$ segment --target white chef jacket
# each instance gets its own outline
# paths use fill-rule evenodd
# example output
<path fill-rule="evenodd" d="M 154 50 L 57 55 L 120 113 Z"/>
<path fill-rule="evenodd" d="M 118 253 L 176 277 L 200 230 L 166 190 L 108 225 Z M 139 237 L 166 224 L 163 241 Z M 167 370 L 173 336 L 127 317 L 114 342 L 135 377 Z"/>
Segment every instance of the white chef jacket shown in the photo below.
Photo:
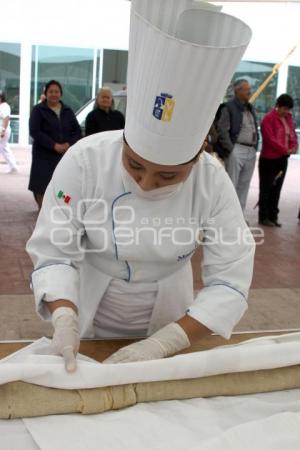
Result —
<path fill-rule="evenodd" d="M 129 283 L 123 280 L 113 279 L 110 283 L 102 298 L 96 313 L 93 324 L 95 332 L 95 337 L 105 338 L 130 337 L 143 337 L 147 335 L 147 331 L 158 292 L 158 282 L 151 282 Z"/>
<path fill-rule="evenodd" d="M 158 292 L 148 327 L 148 334 L 181 317 L 186 313 L 220 335 L 229 338 L 233 328 L 247 309 L 247 296 L 252 277 L 254 252 L 254 240 L 246 224 L 232 183 L 221 165 L 208 154 L 203 153 L 180 190 L 170 197 L 159 200 L 146 200 L 126 191 L 121 174 L 122 130 L 95 134 L 79 141 L 67 152 L 57 167 L 45 194 L 43 205 L 34 232 L 27 245 L 27 249 L 34 263 L 35 269 L 32 275 L 32 284 L 38 312 L 44 319 L 50 319 L 50 313 L 42 300 L 68 299 L 78 307 L 81 335 L 87 337 L 94 337 L 93 322 L 105 292 L 113 279 L 125 280 L 129 283 L 158 282 Z M 194 300 L 190 259 L 199 244 L 203 246 L 202 276 L 204 287 Z"/>

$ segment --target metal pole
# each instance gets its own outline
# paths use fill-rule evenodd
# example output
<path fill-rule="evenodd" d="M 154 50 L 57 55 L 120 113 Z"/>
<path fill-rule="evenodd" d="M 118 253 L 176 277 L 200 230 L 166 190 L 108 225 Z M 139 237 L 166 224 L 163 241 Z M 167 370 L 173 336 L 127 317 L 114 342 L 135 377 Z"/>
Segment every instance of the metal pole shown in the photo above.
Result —
<path fill-rule="evenodd" d="M 282 62 L 275 64 L 272 69 L 271 73 L 263 82 L 258 88 L 254 94 L 253 94 L 248 102 L 253 103 L 270 82 L 273 78 L 279 71 L 281 67 L 283 64 L 296 49 L 298 46 L 300 42 L 298 42 L 289 52 Z"/>

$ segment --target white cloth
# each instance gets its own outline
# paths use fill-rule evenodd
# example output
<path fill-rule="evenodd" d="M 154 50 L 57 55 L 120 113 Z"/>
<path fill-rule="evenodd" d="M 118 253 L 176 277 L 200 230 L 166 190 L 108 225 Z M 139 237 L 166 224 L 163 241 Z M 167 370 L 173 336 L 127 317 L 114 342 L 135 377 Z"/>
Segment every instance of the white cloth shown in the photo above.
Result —
<path fill-rule="evenodd" d="M 300 439 L 300 388 L 289 391 L 231 397 L 218 397 L 207 399 L 196 399 L 177 401 L 165 401 L 141 404 L 119 411 L 111 411 L 97 415 L 85 416 L 75 414 L 43 417 L 9 421 L 0 420 L 1 449 L 10 450 L 98 450 L 101 442 L 101 447 L 111 450 L 175 450 L 246 450 L 283 450 L 298 450 Z M 209 364 L 213 361 L 226 368 L 226 360 L 233 368 L 239 359 L 239 367 L 247 368 L 249 356 L 252 364 L 262 368 L 282 355 L 281 365 L 287 354 L 286 362 L 297 355 L 299 360 L 299 332 L 283 336 L 269 336 L 228 347 L 230 355 L 222 348 L 196 353 L 197 357 L 209 352 L 213 357 Z M 9 363 L 19 368 L 19 375 L 24 373 L 25 362 L 32 352 L 46 350 L 50 340 L 43 338 L 26 348 L 2 360 L 0 364 L 0 380 L 3 373 L 3 367 Z M 89 365 L 95 365 L 89 358 L 79 356 L 86 360 L 84 383 L 86 387 L 90 380 Z M 55 364 L 43 366 L 44 378 L 49 383 L 49 372 L 56 371 Z M 36 359 L 35 364 L 36 375 L 40 370 L 42 360 Z M 181 366 L 185 359 L 181 359 L 177 365 Z M 30 382 L 35 382 L 39 379 L 31 378 Z M 185 367 L 189 367 L 190 363 L 186 360 Z M 124 366 L 120 365 L 118 369 L 122 371 Z M 62 358 L 59 364 L 63 368 Z M 277 351 L 268 352 L 272 348 Z M 252 348 L 254 352 L 248 352 Z"/>
<path fill-rule="evenodd" d="M 218 397 L 207 399 L 194 399 L 178 401 L 167 401 L 139 404 L 123 410 L 106 412 L 98 415 L 86 416 L 71 414 L 10 421 L 0 420 L 1 449 L 11 450 L 99 450 L 99 445 L 107 450 L 239 450 L 283 450 L 299 450 L 300 434 L 300 389 L 234 397 Z"/>
<path fill-rule="evenodd" d="M 172 198 L 159 201 L 147 201 L 125 191 L 121 173 L 122 130 L 96 134 L 81 140 L 68 151 L 57 167 L 46 192 L 35 230 L 26 247 L 36 267 L 31 278 L 38 311 L 44 319 L 49 319 L 49 312 L 42 301 L 47 293 L 53 299 L 68 299 L 78 306 L 82 337 L 94 337 L 93 323 L 97 309 L 110 282 L 114 278 L 126 280 L 130 283 L 158 282 L 158 294 L 148 328 L 149 335 L 165 325 L 181 318 L 189 307 L 188 314 L 218 334 L 229 337 L 234 326 L 246 310 L 248 291 L 252 276 L 254 249 L 253 238 L 245 222 L 232 184 L 222 166 L 207 154 L 203 154 L 180 190 Z M 190 260 L 197 246 L 203 244 L 203 260 L 202 275 L 204 286 L 193 303 L 193 284 Z M 72 198 L 67 205 L 57 195 L 61 190 Z M 203 234 L 205 241 L 201 243 L 198 236 Z"/>
<path fill-rule="evenodd" d="M 100 364 L 79 354 L 77 371 L 70 374 L 65 371 L 63 358 L 58 356 L 39 354 L 48 352 L 49 341 L 45 338 L 36 342 L 28 348 L 0 361 L 0 384 L 20 380 L 45 386 L 67 389 L 76 389 L 100 387 L 132 383 L 195 378 L 226 373 L 240 372 L 267 369 L 290 366 L 300 364 L 300 332 L 286 338 L 270 337 L 264 340 L 260 340 L 233 346 L 227 346 L 206 351 L 180 355 L 160 360 L 115 364 Z"/>
<path fill-rule="evenodd" d="M 152 403 L 139 404 L 121 411 L 113 411 L 91 416 L 68 415 L 43 417 L 22 420 L 41 450 L 98 450 L 100 446 L 108 450 L 239 450 L 299 450 L 300 434 L 300 389 L 296 390 L 232 397 L 218 397 L 207 399 L 195 399 L 180 401 L 164 401 Z"/>
<path fill-rule="evenodd" d="M 114 279 L 110 283 L 106 291 L 96 312 L 94 321 L 95 337 L 108 338 L 130 336 L 146 336 L 153 309 L 156 299 L 158 291 L 158 282 L 138 283 L 129 283 L 123 280 Z"/>
<path fill-rule="evenodd" d="M 41 450 L 41 447 L 36 444 L 33 439 L 32 436 L 26 427 L 21 419 L 15 420 L 0 420 L 0 441 L 1 449 L 10 450 Z"/>

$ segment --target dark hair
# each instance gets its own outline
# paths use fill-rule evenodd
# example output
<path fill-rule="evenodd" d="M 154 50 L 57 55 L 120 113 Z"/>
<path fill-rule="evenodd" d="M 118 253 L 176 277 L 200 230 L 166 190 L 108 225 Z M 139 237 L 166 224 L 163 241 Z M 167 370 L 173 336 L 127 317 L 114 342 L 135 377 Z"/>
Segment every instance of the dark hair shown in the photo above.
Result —
<path fill-rule="evenodd" d="M 292 97 L 287 94 L 283 94 L 279 96 L 276 101 L 276 106 L 279 107 L 287 107 L 288 109 L 292 109 L 294 105 L 294 101 L 293 101 Z"/>
<path fill-rule="evenodd" d="M 63 92 L 61 84 L 58 81 L 54 80 L 50 80 L 45 86 L 44 90 L 44 94 L 47 95 L 47 91 L 49 90 L 50 86 L 55 85 L 59 88 L 61 95 L 63 95 Z"/>
<path fill-rule="evenodd" d="M 6 97 L 5 93 L 0 93 L 0 98 L 1 102 L 6 102 Z"/>
<path fill-rule="evenodd" d="M 179 164 L 181 165 L 185 165 L 188 164 L 192 162 L 196 162 L 199 156 L 203 151 L 203 148 L 201 148 L 195 156 L 190 160 L 184 163 Z"/>

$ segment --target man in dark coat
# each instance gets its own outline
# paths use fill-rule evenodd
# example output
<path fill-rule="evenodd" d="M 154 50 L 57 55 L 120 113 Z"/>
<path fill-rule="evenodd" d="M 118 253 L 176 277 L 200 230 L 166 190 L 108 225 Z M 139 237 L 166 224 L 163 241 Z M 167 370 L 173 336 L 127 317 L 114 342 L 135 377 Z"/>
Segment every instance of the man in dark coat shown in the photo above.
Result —
<path fill-rule="evenodd" d="M 225 167 L 235 187 L 243 212 L 245 209 L 248 192 L 255 165 L 258 140 L 258 134 L 256 117 L 253 107 L 249 102 L 251 91 L 248 81 L 244 79 L 239 79 L 234 84 L 234 98 L 225 104 L 222 108 L 220 117 L 217 123 L 218 141 L 228 154 L 228 156 L 225 160 Z"/>

